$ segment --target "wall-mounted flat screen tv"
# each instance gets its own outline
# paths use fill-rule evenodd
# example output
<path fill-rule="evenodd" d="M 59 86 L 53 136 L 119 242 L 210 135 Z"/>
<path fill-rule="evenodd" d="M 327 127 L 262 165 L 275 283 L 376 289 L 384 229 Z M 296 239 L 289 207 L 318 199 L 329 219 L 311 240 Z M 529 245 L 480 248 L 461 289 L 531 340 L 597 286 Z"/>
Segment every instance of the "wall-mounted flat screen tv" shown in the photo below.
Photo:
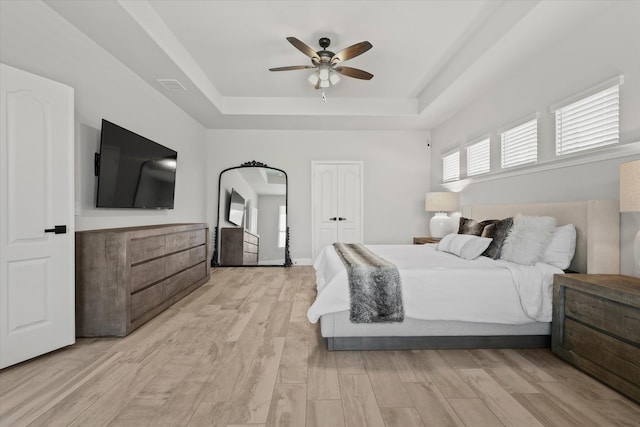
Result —
<path fill-rule="evenodd" d="M 237 226 L 243 226 L 243 221 L 245 206 L 245 201 L 244 197 L 239 194 L 235 189 L 232 189 L 229 206 L 228 215 L 228 221 L 233 224 Z"/>
<path fill-rule="evenodd" d="M 173 209 L 174 203 L 177 157 L 177 152 L 108 121 L 103 119 L 101 133 L 100 153 L 96 160 L 96 173 L 98 177 L 97 198 L 96 207 L 119 208 Z"/>

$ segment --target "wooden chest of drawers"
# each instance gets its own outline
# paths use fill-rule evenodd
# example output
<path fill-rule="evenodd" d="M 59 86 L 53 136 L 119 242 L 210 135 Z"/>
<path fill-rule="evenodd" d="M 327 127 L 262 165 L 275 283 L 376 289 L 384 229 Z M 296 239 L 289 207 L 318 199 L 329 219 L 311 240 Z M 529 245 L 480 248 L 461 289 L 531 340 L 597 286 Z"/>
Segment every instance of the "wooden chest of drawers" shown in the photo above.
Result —
<path fill-rule="evenodd" d="M 241 228 L 222 228 L 220 239 L 220 264 L 224 266 L 258 265 L 259 243 L 259 237 Z"/>
<path fill-rule="evenodd" d="M 552 341 L 552 351 L 566 361 L 634 400 L 640 402 L 640 279 L 627 276 L 613 275 L 600 275 L 569 274 L 556 276 L 554 280 Z"/>
<path fill-rule="evenodd" d="M 84 231 L 76 233 L 76 336 L 122 336 L 126 335 L 208 280 L 209 270 L 207 259 L 208 237 L 208 228 L 206 224 L 171 224 L 167 225 Z"/>

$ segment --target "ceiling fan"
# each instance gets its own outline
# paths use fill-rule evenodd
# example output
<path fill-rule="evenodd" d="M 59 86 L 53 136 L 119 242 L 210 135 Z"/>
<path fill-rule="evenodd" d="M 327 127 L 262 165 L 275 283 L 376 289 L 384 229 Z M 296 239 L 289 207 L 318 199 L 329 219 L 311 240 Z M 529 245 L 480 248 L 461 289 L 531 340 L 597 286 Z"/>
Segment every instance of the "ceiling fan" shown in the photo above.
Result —
<path fill-rule="evenodd" d="M 365 41 L 361 42 L 348 47 L 336 53 L 327 50 L 331 43 L 329 38 L 323 37 L 319 39 L 319 44 L 323 50 L 315 51 L 305 43 L 294 37 L 287 37 L 287 40 L 295 47 L 310 58 L 313 65 L 301 65 L 270 68 L 269 71 L 285 71 L 305 69 L 317 69 L 317 72 L 312 74 L 309 78 L 309 81 L 316 89 L 325 88 L 335 84 L 340 80 L 336 73 L 350 77 L 365 80 L 369 80 L 373 78 L 373 74 L 359 69 L 340 65 L 342 62 L 360 55 L 372 48 L 371 42 Z"/>

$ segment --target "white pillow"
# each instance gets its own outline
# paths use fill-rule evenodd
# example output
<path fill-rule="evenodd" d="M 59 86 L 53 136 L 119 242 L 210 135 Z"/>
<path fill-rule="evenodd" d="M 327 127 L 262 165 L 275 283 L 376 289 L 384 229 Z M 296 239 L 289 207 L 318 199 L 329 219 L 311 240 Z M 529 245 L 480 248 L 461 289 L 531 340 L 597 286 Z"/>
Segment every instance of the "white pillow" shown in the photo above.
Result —
<path fill-rule="evenodd" d="M 572 260 L 575 253 L 576 243 L 576 230 L 574 224 L 570 224 L 559 227 L 557 227 L 542 257 L 542 262 L 552 265 L 563 270 L 568 268 Z"/>
<path fill-rule="evenodd" d="M 556 219 L 548 216 L 527 216 L 517 215 L 514 219 L 514 224 L 504 241 L 501 254 L 501 259 L 524 265 L 534 265 L 537 261 L 541 260 L 543 255 L 556 228 Z"/>
<path fill-rule="evenodd" d="M 442 238 L 437 247 L 438 250 L 454 254 L 461 258 L 468 260 L 473 260 L 482 254 L 493 240 L 490 238 L 482 237 L 473 235 L 452 233 Z"/>

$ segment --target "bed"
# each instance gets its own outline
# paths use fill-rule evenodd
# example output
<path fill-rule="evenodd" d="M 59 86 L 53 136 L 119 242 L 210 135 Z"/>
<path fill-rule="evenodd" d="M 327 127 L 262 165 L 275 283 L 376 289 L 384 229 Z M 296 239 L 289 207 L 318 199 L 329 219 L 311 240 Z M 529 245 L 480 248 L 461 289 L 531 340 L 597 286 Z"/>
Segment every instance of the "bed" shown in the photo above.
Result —
<path fill-rule="evenodd" d="M 318 294 L 306 315 L 312 323 L 320 322 L 320 329 L 329 350 L 426 349 L 453 348 L 532 348 L 549 347 L 551 326 L 551 283 L 555 274 L 564 274 L 560 267 L 538 262 L 533 267 L 502 260 L 493 260 L 484 256 L 465 261 L 454 254 L 437 250 L 437 245 L 365 245 L 372 251 L 397 266 L 401 278 L 404 303 L 404 320 L 392 323 L 355 323 L 350 320 L 349 294 L 346 270 L 332 247 L 325 248 L 315 263 Z M 567 271 L 595 274 L 619 272 L 619 213 L 617 200 L 584 201 L 513 205 L 476 205 L 463 210 L 463 217 L 478 219 L 500 219 L 520 215 L 556 218 L 558 228 L 571 223 L 575 229 L 575 252 Z M 529 285 L 531 277 L 539 284 L 533 287 Z"/>

